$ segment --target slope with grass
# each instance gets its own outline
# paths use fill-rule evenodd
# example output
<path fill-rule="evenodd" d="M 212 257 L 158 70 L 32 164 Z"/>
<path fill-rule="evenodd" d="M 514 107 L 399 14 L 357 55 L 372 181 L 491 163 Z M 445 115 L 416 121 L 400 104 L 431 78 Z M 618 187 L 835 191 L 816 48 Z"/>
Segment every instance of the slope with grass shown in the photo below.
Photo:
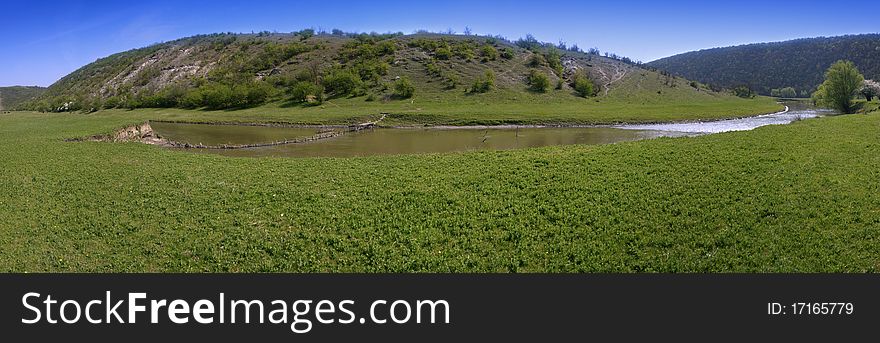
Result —
<path fill-rule="evenodd" d="M 30 103 L 32 109 L 58 111 L 89 111 L 118 108 L 171 108 L 166 110 L 140 110 L 219 120 L 253 121 L 330 122 L 373 116 L 386 111 L 401 123 L 432 124 L 510 123 L 552 123 L 571 124 L 700 119 L 750 115 L 777 111 L 782 108 L 769 99 L 740 99 L 728 93 L 711 91 L 704 85 L 651 71 L 622 61 L 575 51 L 565 51 L 535 42 L 522 45 L 491 37 L 427 34 L 405 35 L 316 35 L 302 32 L 287 34 L 262 33 L 254 35 L 219 34 L 191 37 L 112 55 L 81 68 L 49 87 L 45 95 Z M 571 87 L 576 77 L 585 78 L 594 85 L 592 94 L 580 94 Z M 535 73 L 546 76 L 549 87 L 538 89 L 528 83 L 528 75 Z M 415 91 L 405 96 L 396 93 L 395 85 L 407 79 Z M 234 114 L 219 109 L 242 110 Z M 182 109 L 199 109 L 197 113 Z"/>
<path fill-rule="evenodd" d="M 110 111 L 85 115 L 22 113 L 0 116 L 0 259 L 0 271 L 325 271 L 444 272 L 656 271 L 679 272 L 865 272 L 880 269 L 880 135 L 880 113 L 829 117 L 739 132 L 688 138 L 663 139 L 598 146 L 565 146 L 509 151 L 353 158 L 233 158 L 177 152 L 137 143 L 65 142 L 61 139 L 104 132 L 152 117 L 157 113 Z"/>
<path fill-rule="evenodd" d="M 31 86 L 11 86 L 9 87 L 0 87 L 0 110 L 10 110 L 15 109 L 18 105 L 35 98 L 41 95 L 46 89 L 45 87 Z"/>

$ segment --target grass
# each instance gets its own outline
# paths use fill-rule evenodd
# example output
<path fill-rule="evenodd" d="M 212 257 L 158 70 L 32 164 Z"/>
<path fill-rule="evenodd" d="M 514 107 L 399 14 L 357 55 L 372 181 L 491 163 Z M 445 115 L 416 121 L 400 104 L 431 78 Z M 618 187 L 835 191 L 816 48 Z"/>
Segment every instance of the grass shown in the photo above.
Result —
<path fill-rule="evenodd" d="M 61 142 L 65 138 L 106 132 L 129 123 L 158 116 L 237 118 L 238 112 L 102 111 L 91 115 L 15 113 L 0 117 L 0 271 L 212 272 L 216 271 L 305 272 L 634 272 L 873 272 L 880 268 L 880 142 L 879 113 L 822 118 L 742 132 L 595 146 L 550 147 L 512 151 L 353 158 L 230 158 L 165 150 L 137 143 Z M 274 112 L 253 109 L 241 118 L 311 122 L 346 121 L 350 113 L 300 109 Z M 571 118 L 587 121 L 602 117 L 573 113 Z"/>
<path fill-rule="evenodd" d="M 212 111 L 169 109 L 106 110 L 102 112 L 139 118 L 190 121 L 264 122 L 280 122 L 302 124 L 350 124 L 374 119 L 384 112 L 392 113 L 382 124 L 389 125 L 563 124 L 605 124 L 625 122 L 648 122 L 728 118 L 775 112 L 783 108 L 771 98 L 743 99 L 730 96 L 697 95 L 659 96 L 648 96 L 635 103 L 628 98 L 610 96 L 597 100 L 572 96 L 568 90 L 552 90 L 545 94 L 532 94 L 514 91 L 497 90 L 486 94 L 467 95 L 447 92 L 438 92 L 416 95 L 413 99 L 367 102 L 364 97 L 332 99 L 319 106 L 286 106 L 281 102 L 248 109 L 229 111 Z"/>

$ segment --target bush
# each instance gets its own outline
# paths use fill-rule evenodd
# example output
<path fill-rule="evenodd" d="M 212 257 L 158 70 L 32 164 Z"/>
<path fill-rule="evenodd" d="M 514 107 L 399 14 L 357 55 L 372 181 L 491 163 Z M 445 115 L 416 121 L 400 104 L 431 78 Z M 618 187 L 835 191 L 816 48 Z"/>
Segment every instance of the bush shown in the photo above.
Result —
<path fill-rule="evenodd" d="M 554 70 L 557 75 L 561 77 L 563 72 L 563 66 L 561 60 L 561 55 L 558 49 L 554 48 L 549 48 L 545 55 L 545 59 L 549 67 Z"/>
<path fill-rule="evenodd" d="M 514 50 L 509 47 L 505 47 L 500 54 L 500 56 L 504 59 L 512 59 L 514 56 Z"/>
<path fill-rule="evenodd" d="M 545 64 L 545 61 L 543 55 L 534 54 L 528 59 L 530 60 L 526 63 L 529 67 L 536 68 L 541 66 Z"/>
<path fill-rule="evenodd" d="M 183 108 L 192 109 L 198 108 L 204 106 L 204 97 L 202 91 L 198 89 L 193 89 L 184 95 L 179 101 L 178 106 Z"/>
<path fill-rule="evenodd" d="M 327 93 L 336 96 L 347 96 L 360 86 L 361 82 L 359 78 L 349 71 L 341 70 L 335 70 L 324 77 L 323 85 Z"/>
<path fill-rule="evenodd" d="M 585 73 L 579 72 L 574 75 L 572 85 L 576 93 L 580 96 L 586 98 L 595 95 L 595 89 L 594 85 L 592 81 Z"/>
<path fill-rule="evenodd" d="M 435 50 L 435 57 L 438 59 L 443 60 L 447 60 L 451 58 L 452 54 L 451 50 L 447 47 L 440 47 Z"/>
<path fill-rule="evenodd" d="M 483 59 L 484 62 L 497 59 L 498 53 L 496 49 L 493 46 L 489 45 L 483 45 L 480 49 L 480 54 Z"/>
<path fill-rule="evenodd" d="M 751 88 L 747 86 L 738 86 L 733 89 L 734 96 L 735 95 L 742 98 L 754 98 L 755 95 Z"/>
<path fill-rule="evenodd" d="M 493 70 L 486 70 L 484 76 L 475 80 L 473 85 L 470 91 L 472 93 L 485 93 L 490 91 L 494 87 L 495 77 Z"/>
<path fill-rule="evenodd" d="M 528 76 L 528 83 L 532 91 L 541 92 L 546 92 L 550 84 L 549 78 L 545 74 L 533 69 L 530 72 Z"/>
<path fill-rule="evenodd" d="M 307 102 L 315 102 L 320 103 L 323 99 L 323 88 L 319 85 L 305 81 L 299 81 L 291 89 L 291 100 L 298 103 Z"/>
<path fill-rule="evenodd" d="M 403 98 L 401 99 L 409 98 L 413 96 L 415 91 L 415 88 L 411 81 L 405 76 L 400 78 L 394 83 L 393 88 L 394 92 L 393 95 L 398 98 Z"/>

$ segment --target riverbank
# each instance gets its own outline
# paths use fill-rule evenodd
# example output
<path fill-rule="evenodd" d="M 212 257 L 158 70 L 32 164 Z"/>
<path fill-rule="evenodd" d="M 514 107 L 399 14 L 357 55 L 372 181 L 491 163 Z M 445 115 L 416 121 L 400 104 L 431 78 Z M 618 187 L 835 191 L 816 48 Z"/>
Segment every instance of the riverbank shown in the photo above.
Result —
<path fill-rule="evenodd" d="M 746 131 L 685 138 L 666 138 L 609 145 L 550 147 L 521 150 L 349 158 L 277 158 L 243 159 L 183 153 L 137 143 L 63 142 L 65 138 L 108 132 L 131 123 L 131 112 L 84 115 L 15 113 L 0 117 L 0 221 L 0 271 L 206 272 L 420 272 L 875 272 L 880 266 L 879 213 L 880 123 L 880 114 L 833 116 Z"/>
<path fill-rule="evenodd" d="M 275 104 L 231 111 L 211 111 L 172 109 L 146 109 L 126 110 L 118 109 L 99 111 L 90 115 L 107 116 L 127 115 L 137 122 L 149 120 L 161 121 L 236 124 L 240 123 L 281 126 L 343 126 L 375 120 L 385 113 L 389 114 L 382 124 L 386 126 L 406 126 L 541 125 L 551 126 L 608 125 L 627 123 L 647 123 L 692 120 L 706 120 L 725 119 L 778 112 L 784 108 L 770 98 L 743 99 L 732 97 L 699 100 L 671 98 L 645 99 L 636 102 L 612 98 L 597 100 L 562 97 L 549 104 L 538 97 L 532 102 L 522 100 L 510 101 L 501 95 L 493 94 L 490 99 L 477 95 L 449 102 L 443 99 L 414 99 L 410 101 L 370 102 L 354 99 L 334 99 L 320 106 L 303 107 L 299 106 L 285 107 Z"/>

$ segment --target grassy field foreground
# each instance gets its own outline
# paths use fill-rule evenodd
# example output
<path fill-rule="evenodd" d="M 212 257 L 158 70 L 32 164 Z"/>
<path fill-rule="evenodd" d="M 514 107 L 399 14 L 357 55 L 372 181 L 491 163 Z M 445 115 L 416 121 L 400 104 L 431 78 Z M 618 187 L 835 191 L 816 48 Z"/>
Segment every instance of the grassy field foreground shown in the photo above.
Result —
<path fill-rule="evenodd" d="M 358 158 L 272 159 L 229 158 L 172 151 L 136 143 L 64 143 L 60 139 L 104 132 L 136 120 L 142 114 L 109 112 L 90 115 L 0 114 L 0 271 L 195 272 L 199 271 L 534 272 L 577 271 L 761 272 L 878 271 L 880 261 L 880 114 L 852 115 L 802 121 L 790 125 L 759 128 L 753 131 L 595 146 L 551 147 L 514 151 Z"/>

